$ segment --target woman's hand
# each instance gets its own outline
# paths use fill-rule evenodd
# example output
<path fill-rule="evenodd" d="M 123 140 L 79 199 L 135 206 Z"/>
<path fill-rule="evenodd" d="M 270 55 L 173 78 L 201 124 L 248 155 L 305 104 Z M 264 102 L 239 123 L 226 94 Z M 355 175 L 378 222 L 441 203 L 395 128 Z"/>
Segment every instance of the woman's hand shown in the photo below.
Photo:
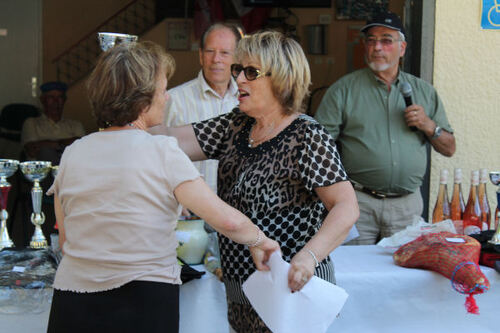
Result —
<path fill-rule="evenodd" d="M 270 269 L 267 263 L 272 253 L 276 251 L 280 251 L 280 247 L 277 242 L 265 236 L 265 238 L 260 242 L 258 246 L 249 247 L 252 257 L 257 269 L 263 271 L 269 271 Z"/>
<path fill-rule="evenodd" d="M 308 253 L 306 249 L 302 249 L 292 258 L 288 274 L 288 285 L 292 292 L 298 291 L 302 289 L 305 284 L 309 281 L 314 274 L 316 264 L 312 256 Z"/>

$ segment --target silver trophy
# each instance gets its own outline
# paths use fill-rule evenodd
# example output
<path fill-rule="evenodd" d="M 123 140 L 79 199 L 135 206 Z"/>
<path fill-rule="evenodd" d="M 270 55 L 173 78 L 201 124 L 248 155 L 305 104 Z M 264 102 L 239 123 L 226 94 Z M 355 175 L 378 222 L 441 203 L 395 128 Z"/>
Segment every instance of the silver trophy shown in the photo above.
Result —
<path fill-rule="evenodd" d="M 56 166 L 52 166 L 51 169 L 51 173 L 53 178 L 55 179 L 57 177 L 58 169 L 58 165 L 54 165 Z"/>
<path fill-rule="evenodd" d="M 0 233 L 0 250 L 6 247 L 11 247 L 14 245 L 12 241 L 9 236 L 7 228 L 7 223 L 8 215 L 7 210 L 8 194 L 11 188 L 11 184 L 7 180 L 7 178 L 13 175 L 16 171 L 20 162 L 16 160 L 4 159 L 0 159 L 0 218 L 1 222 Z"/>
<path fill-rule="evenodd" d="M 496 210 L 497 214 L 493 217 L 493 221 L 494 221 L 500 218 L 500 172 L 496 171 L 493 171 L 489 173 L 490 179 L 493 184 L 498 186 L 496 193 L 497 195 L 497 208 Z M 495 232 L 489 243 L 496 245 L 500 245 L 500 222 Z"/>
<path fill-rule="evenodd" d="M 124 43 L 129 43 L 134 42 L 138 40 L 138 36 L 120 33 L 104 32 L 98 32 L 98 38 L 100 46 L 103 51 L 106 51 L 113 47 L 117 44 Z"/>
<path fill-rule="evenodd" d="M 21 171 L 28 180 L 34 183 L 31 193 L 33 209 L 33 213 L 31 215 L 31 221 L 35 226 L 35 230 L 30 243 L 30 248 L 45 248 L 49 246 L 40 226 L 45 222 L 45 216 L 41 209 L 43 191 L 39 183 L 41 181 L 46 177 L 51 170 L 51 162 L 45 161 L 28 161 L 20 163 Z"/>

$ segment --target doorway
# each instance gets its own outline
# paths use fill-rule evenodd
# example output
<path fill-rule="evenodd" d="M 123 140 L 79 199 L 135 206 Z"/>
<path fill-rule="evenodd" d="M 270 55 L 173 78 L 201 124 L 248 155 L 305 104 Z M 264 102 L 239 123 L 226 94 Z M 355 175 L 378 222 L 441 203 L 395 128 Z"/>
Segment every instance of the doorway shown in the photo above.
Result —
<path fill-rule="evenodd" d="M 0 12 L 0 54 L 2 54 L 2 62 L 0 62 L 0 71 L 2 75 L 0 78 L 0 108 L 11 103 L 17 103 L 38 104 L 37 96 L 39 83 L 39 79 L 41 76 L 41 13 L 42 1 L 36 0 L 0 0 L 2 9 Z"/>
<path fill-rule="evenodd" d="M 0 111 L 7 105 L 14 103 L 30 104 L 38 107 L 38 87 L 40 82 L 42 63 L 41 30 L 42 0 L 0 0 L 0 52 L 2 59 L 0 63 L 0 105 Z M 12 133 L 13 128 L 9 127 L 7 123 L 2 123 L 1 130 L 5 135 L 0 136 L 0 158 L 12 158 L 17 159 L 21 151 L 21 147 L 18 138 L 20 129 L 16 129 L 17 133 Z"/>

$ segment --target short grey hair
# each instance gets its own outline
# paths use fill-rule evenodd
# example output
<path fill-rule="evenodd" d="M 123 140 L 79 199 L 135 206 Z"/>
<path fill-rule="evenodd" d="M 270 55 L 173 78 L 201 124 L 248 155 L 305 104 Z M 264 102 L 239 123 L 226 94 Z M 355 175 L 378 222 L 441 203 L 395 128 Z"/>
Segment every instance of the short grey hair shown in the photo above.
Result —
<path fill-rule="evenodd" d="M 398 33 L 400 41 L 406 42 L 405 41 L 405 35 L 400 31 L 398 31 Z"/>
<path fill-rule="evenodd" d="M 207 37 L 212 31 L 219 30 L 227 29 L 227 30 L 231 31 L 234 36 L 235 40 L 235 45 L 239 44 L 238 43 L 244 35 L 244 33 L 242 28 L 234 24 L 230 23 L 219 22 L 213 24 L 206 29 L 203 33 L 200 39 L 200 49 L 203 50 L 205 46 Z"/>

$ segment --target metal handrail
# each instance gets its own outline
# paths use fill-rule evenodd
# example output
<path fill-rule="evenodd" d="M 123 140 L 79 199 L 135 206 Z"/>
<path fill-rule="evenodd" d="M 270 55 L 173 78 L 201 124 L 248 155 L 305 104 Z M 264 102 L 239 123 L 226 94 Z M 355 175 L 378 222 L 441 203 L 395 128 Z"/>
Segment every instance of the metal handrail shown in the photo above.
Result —
<path fill-rule="evenodd" d="M 101 27 L 102 28 L 116 17 L 126 10 L 132 5 L 138 1 L 140 0 L 132 0 L 126 5 L 111 16 L 102 23 L 95 29 L 90 32 L 83 37 L 60 54 L 52 60 L 52 64 L 58 61 L 61 57 L 68 53 L 73 49 L 75 48 L 81 43 L 88 38 L 92 36 L 95 36 L 97 32 L 102 31 Z"/>
<path fill-rule="evenodd" d="M 156 23 L 155 10 L 155 0 L 133 0 L 126 5 L 110 17 L 96 28 L 66 50 L 52 61 L 56 64 L 57 72 L 57 79 L 72 85 L 90 72 L 94 65 L 97 58 L 101 52 L 97 39 L 97 32 L 101 31 L 120 32 L 129 34 L 140 35 L 147 31 Z"/>

